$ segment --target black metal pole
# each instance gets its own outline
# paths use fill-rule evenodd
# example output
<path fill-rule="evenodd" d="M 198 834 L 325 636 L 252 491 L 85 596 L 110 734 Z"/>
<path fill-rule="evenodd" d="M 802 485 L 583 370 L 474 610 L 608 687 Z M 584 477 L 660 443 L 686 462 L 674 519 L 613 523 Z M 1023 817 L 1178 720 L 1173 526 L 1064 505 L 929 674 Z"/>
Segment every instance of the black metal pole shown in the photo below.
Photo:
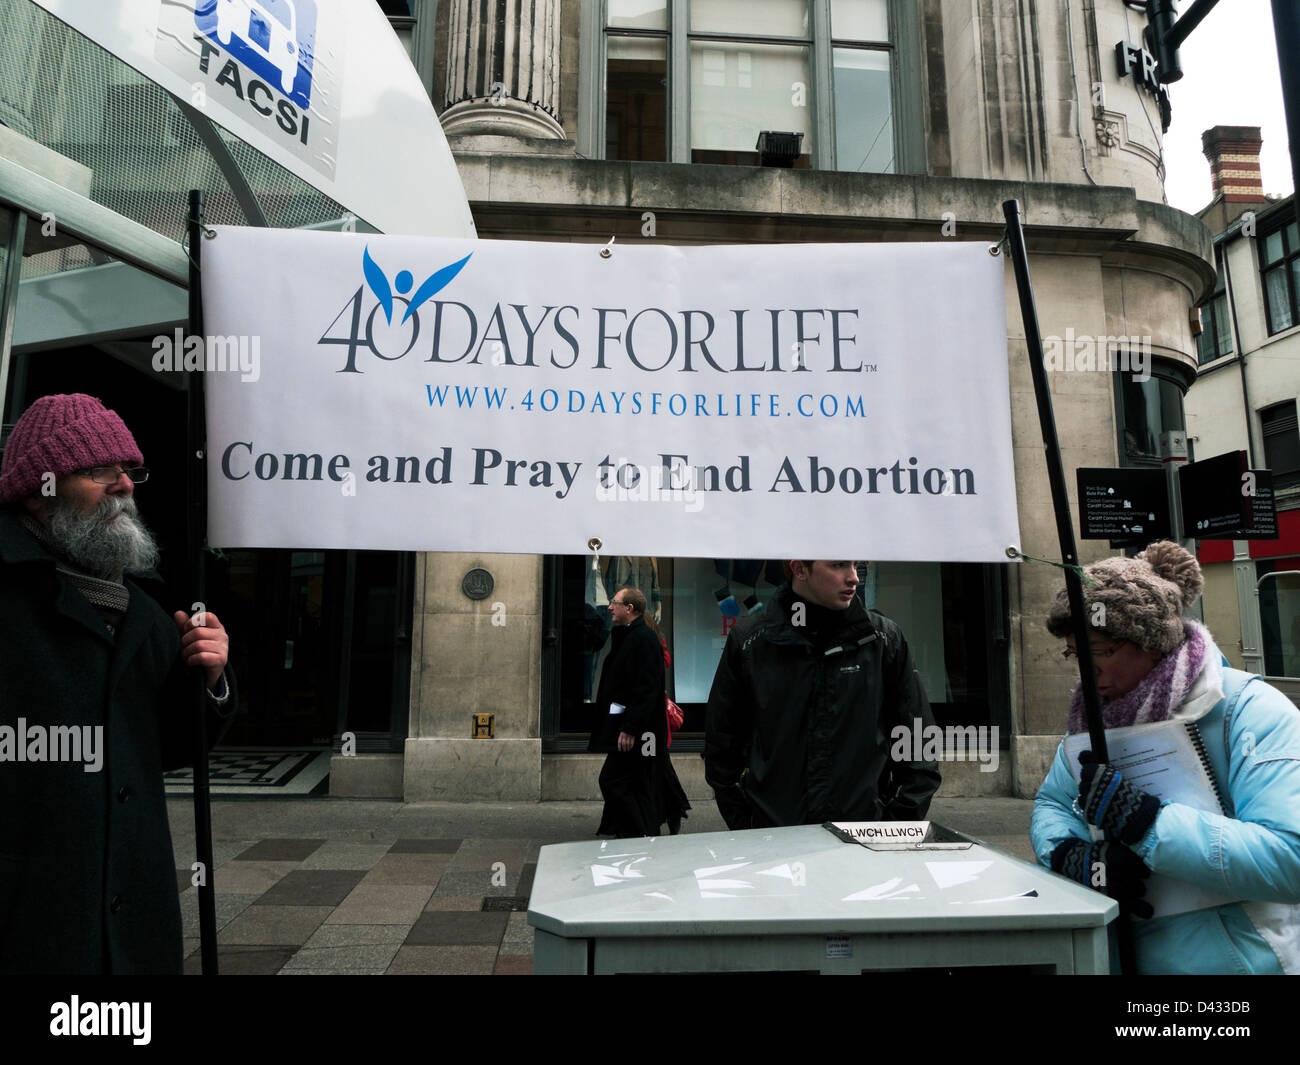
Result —
<path fill-rule="evenodd" d="M 1300 10 L 1294 0 L 1272 0 L 1272 13 L 1287 126 L 1293 177 L 1296 190 L 1300 192 L 1300 53 Z"/>
<path fill-rule="evenodd" d="M 1166 37 L 1167 45 L 1176 50 L 1213 9 L 1217 4 L 1219 0 L 1196 0 L 1171 27 Z"/>
<path fill-rule="evenodd" d="M 1109 761 L 1092 654 L 1089 629 L 1090 618 L 1086 616 L 1075 536 L 1070 516 L 1065 478 L 1043 354 L 1041 337 L 1030 276 L 1018 201 L 1011 199 L 1003 203 L 1009 252 L 1015 274 L 1037 404 L 1062 559 L 1066 563 L 1065 580 L 1074 628 L 1082 694 L 1093 754 L 1101 764 Z M 1124 914 L 1116 922 L 1122 972 L 1135 973 L 1131 930 Z"/>
<path fill-rule="evenodd" d="M 202 874 L 198 890 L 202 969 L 203 975 L 218 975 L 213 859 L 208 764 L 206 680 L 202 669 L 194 672 L 195 740 L 193 787 L 196 835 L 196 855 Z M 202 367 L 187 374 L 187 457 L 186 470 L 187 558 L 196 603 L 206 604 L 204 549 L 206 526 L 206 465 L 204 455 L 206 432 Z M 189 253 L 188 336 L 204 337 L 201 290 L 201 250 L 204 228 L 204 198 L 202 190 L 189 191 L 188 241 Z"/>

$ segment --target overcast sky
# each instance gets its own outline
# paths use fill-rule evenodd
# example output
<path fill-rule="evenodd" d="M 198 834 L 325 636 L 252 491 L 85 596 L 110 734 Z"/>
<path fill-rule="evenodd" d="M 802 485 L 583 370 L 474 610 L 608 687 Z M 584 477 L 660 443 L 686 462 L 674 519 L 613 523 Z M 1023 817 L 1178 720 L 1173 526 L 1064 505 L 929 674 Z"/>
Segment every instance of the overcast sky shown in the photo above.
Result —
<path fill-rule="evenodd" d="M 1212 190 L 1208 165 L 1201 148 L 1201 132 L 1216 125 L 1261 126 L 1263 142 L 1261 162 L 1264 192 L 1284 195 L 1294 191 L 1269 0 L 1221 0 L 1179 50 L 1184 77 L 1170 87 L 1173 120 L 1164 140 L 1167 197 L 1171 205 L 1192 214 L 1209 203 Z M 1147 22 L 1141 15 L 1130 15 L 1135 32 Z M 1190 0 L 1178 3 L 1180 14 L 1190 6 Z"/>

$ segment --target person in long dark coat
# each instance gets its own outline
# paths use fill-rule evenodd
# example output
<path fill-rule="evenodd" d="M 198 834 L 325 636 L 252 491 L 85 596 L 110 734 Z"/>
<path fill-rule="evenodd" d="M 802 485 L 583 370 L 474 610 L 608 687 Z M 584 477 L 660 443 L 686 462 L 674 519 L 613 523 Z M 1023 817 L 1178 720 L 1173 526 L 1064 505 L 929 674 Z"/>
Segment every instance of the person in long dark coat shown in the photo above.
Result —
<path fill-rule="evenodd" d="M 605 804 L 597 834 L 624 837 L 656 835 L 659 827 L 658 772 L 657 756 L 666 748 L 665 674 L 662 645 L 645 620 L 646 597 L 637 588 L 620 588 L 609 604 L 614 625 L 610 650 L 603 665 L 594 706 L 596 717 L 588 750 L 608 753 L 599 780 Z"/>
<path fill-rule="evenodd" d="M 237 704 L 226 668 L 228 637 L 214 613 L 168 616 L 153 598 L 154 586 L 137 572 L 157 550 L 133 511 L 133 485 L 146 477 L 138 447 L 121 419 L 91 396 L 44 396 L 25 413 L 9 438 L 0 468 L 0 972 L 13 974 L 180 973 L 182 964 L 182 926 L 162 771 L 188 764 L 194 753 L 187 667 L 204 669 L 209 695 L 209 735 L 215 741 Z"/>

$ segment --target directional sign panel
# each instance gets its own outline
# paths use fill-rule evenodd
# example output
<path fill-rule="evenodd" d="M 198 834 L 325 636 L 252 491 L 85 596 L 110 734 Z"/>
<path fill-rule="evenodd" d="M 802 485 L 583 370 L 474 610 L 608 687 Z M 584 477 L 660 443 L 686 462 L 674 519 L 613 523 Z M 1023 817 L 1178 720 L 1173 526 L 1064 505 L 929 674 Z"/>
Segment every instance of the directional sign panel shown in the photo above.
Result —
<path fill-rule="evenodd" d="M 1169 537 L 1171 531 L 1165 475 L 1161 469 L 1121 468 L 1078 468 L 1077 475 L 1081 539 L 1152 540 Z"/>
<path fill-rule="evenodd" d="M 1201 539 L 1275 539 L 1279 536 L 1270 470 L 1248 470 L 1246 451 L 1231 452 L 1187 465 L 1179 471 L 1186 534 Z"/>

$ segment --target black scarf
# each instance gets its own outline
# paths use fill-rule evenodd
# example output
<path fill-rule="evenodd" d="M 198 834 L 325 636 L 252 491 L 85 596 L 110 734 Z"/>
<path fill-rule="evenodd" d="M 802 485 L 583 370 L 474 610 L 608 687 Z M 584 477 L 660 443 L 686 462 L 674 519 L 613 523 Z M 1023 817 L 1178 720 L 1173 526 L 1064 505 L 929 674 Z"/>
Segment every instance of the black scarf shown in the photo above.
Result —
<path fill-rule="evenodd" d="M 97 611 L 101 616 L 109 633 L 114 635 L 128 607 L 130 592 L 123 582 L 101 579 L 85 573 L 75 567 L 59 553 L 46 528 L 29 514 L 22 514 L 19 521 L 57 560 L 56 567 Z"/>

